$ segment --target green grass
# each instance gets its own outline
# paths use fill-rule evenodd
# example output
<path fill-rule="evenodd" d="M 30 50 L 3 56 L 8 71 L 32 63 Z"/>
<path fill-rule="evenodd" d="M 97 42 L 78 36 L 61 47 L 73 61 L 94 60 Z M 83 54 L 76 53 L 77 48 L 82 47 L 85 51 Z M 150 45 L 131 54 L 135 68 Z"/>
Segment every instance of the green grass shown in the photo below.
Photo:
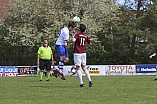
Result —
<path fill-rule="evenodd" d="M 49 82 L 45 82 L 46 78 L 44 76 L 42 82 L 39 82 L 39 77 L 0 77 L 0 104 L 156 104 L 157 102 L 157 81 L 152 80 L 156 77 L 154 76 L 92 76 L 93 86 L 89 88 L 88 85 L 88 81 L 86 77 L 84 75 L 83 79 L 85 86 L 86 87 L 80 88 L 79 85 L 79 81 L 77 77 L 78 76 L 68 76 L 67 75 L 66 80 L 62 80 L 59 78 L 51 77 Z"/>

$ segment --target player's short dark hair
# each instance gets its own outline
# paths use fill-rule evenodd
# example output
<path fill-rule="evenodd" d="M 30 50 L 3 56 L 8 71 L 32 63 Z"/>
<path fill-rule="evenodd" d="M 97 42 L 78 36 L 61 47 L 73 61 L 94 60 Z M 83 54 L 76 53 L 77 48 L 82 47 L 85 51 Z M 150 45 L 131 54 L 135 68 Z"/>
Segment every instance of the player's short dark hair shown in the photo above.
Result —
<path fill-rule="evenodd" d="M 76 27 L 76 23 L 72 21 L 70 21 L 68 25 L 68 27 L 72 27 L 72 28 Z"/>
<path fill-rule="evenodd" d="M 86 30 L 86 26 L 84 24 L 80 24 L 80 27 L 79 28 L 81 32 L 84 32 Z"/>
<path fill-rule="evenodd" d="M 48 41 L 48 39 L 44 39 L 43 42 L 46 40 Z"/>

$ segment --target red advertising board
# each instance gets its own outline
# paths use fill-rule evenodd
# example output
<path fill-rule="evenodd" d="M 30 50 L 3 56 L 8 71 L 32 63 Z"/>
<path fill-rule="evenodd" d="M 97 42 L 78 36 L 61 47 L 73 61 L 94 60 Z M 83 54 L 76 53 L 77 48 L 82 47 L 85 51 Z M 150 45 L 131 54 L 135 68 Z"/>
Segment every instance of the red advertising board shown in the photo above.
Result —
<path fill-rule="evenodd" d="M 18 68 L 19 75 L 23 75 L 28 73 L 27 72 L 29 69 L 29 67 L 28 67 L 22 66 L 24 67 L 18 67 Z"/>

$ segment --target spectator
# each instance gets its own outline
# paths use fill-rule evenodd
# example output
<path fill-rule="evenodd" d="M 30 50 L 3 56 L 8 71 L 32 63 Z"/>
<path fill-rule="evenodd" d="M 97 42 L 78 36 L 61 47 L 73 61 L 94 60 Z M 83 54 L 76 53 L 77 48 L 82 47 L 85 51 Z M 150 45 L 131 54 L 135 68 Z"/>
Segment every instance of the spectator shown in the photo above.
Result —
<path fill-rule="evenodd" d="M 69 72 L 69 76 L 71 76 L 75 74 L 77 73 L 75 72 L 77 72 L 75 67 L 73 65 L 70 71 L 67 72 Z"/>
<path fill-rule="evenodd" d="M 34 75 L 34 68 L 31 66 L 30 66 L 28 71 L 27 72 L 29 77 L 29 74 L 31 74 L 31 76 Z"/>

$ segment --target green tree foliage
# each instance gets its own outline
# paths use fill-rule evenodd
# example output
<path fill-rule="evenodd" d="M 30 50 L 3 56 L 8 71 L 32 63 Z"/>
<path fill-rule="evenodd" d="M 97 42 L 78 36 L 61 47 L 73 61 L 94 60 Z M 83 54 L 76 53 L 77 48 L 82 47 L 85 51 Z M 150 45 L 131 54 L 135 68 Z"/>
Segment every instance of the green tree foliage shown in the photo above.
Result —
<path fill-rule="evenodd" d="M 58 59 L 55 60 L 59 60 L 58 55 L 54 47 L 56 41 L 61 28 L 67 26 L 68 21 L 71 21 L 74 16 L 78 16 L 82 19 L 80 23 L 86 24 L 87 28 L 86 32 L 85 33 L 89 36 L 93 43 L 94 43 L 92 47 L 87 48 L 88 56 L 89 58 L 88 63 L 91 64 L 105 64 L 105 58 L 106 52 L 101 40 L 98 40 L 100 35 L 101 36 L 105 36 L 103 33 L 108 31 L 109 25 L 111 21 L 117 19 L 116 14 L 119 6 L 115 4 L 116 3 L 112 0 L 95 0 L 97 1 L 89 0 L 59 0 L 61 1 L 55 0 L 24 0 L 26 1 L 20 0 L 15 0 L 9 4 L 9 7 L 8 12 L 5 18 L 4 19 L 4 24 L 3 24 L 9 32 L 8 36 L 5 37 L 5 40 L 9 43 L 14 46 L 29 46 L 30 50 L 34 48 L 36 46 L 40 46 L 41 44 L 42 39 L 45 38 L 49 39 L 50 44 L 54 50 L 54 57 Z M 69 44 L 67 47 L 69 51 L 70 56 L 70 60 L 69 64 L 73 64 L 73 50 L 70 50 L 73 48 L 73 44 Z M 78 28 L 77 27 L 75 31 L 71 33 L 71 38 L 74 34 L 74 33 L 78 32 Z M 100 59 L 96 56 L 102 56 L 103 62 L 100 57 Z M 33 60 L 37 60 L 35 56 Z M 37 53 L 32 51 L 31 51 L 33 53 Z"/>
<path fill-rule="evenodd" d="M 143 29 L 147 30 L 150 34 L 147 34 L 146 36 L 149 43 L 146 45 L 147 51 L 146 51 L 149 55 L 154 53 L 157 46 L 157 29 L 156 31 L 157 25 L 157 6 L 156 4 L 152 6 L 151 6 L 148 11 L 142 19 L 139 25 L 141 29 Z M 148 62 L 153 63 L 155 63 L 156 58 L 157 59 L 156 57 L 152 60 L 148 60 Z"/>
<path fill-rule="evenodd" d="M 138 64 L 155 63 L 154 59 L 150 61 L 147 56 L 153 52 L 154 52 L 156 44 L 156 13 L 156 3 L 155 1 L 146 7 L 145 7 L 147 11 L 146 14 L 141 14 L 137 16 L 131 14 L 127 15 L 126 14 L 131 6 L 132 5 L 124 5 L 128 7 L 122 7 L 119 10 L 119 5 L 115 4 L 115 0 L 52 0 L 15 0 L 9 4 L 9 8 L 5 18 L 3 20 L 0 31 L 1 35 L 0 34 L 0 39 L 3 40 L 3 45 L 0 45 L 3 50 L 2 54 L 8 54 L 1 60 L 11 60 L 9 65 L 36 65 L 36 60 L 38 47 L 42 44 L 42 39 L 47 38 L 53 50 L 54 58 L 57 61 L 59 61 L 59 57 L 57 52 L 55 49 L 55 43 L 58 37 L 59 32 L 63 27 L 67 26 L 68 22 L 71 21 L 74 16 L 79 16 L 81 19 L 80 23 L 77 24 L 76 30 L 70 33 L 71 38 L 78 30 L 78 26 L 82 23 L 86 25 L 88 29 L 84 32 L 89 36 L 93 43 L 92 47 L 87 47 L 87 64 Z M 70 43 L 67 47 L 69 53 L 69 57 L 70 61 L 68 62 L 69 66 L 73 64 L 73 58 L 74 44 Z M 150 4 L 145 0 L 141 1 L 141 4 Z M 140 1 L 135 1 L 137 5 Z M 142 18 L 136 18 L 140 16 Z M 11 63 L 14 58 L 15 60 Z M 7 65 L 6 63 L 3 65 Z"/>
<path fill-rule="evenodd" d="M 122 9 L 123 14 L 122 12 L 124 18 L 125 18 L 123 22 L 119 24 L 120 25 L 116 28 L 114 28 L 115 33 L 114 33 L 116 37 L 117 37 L 118 34 L 120 37 L 121 44 L 119 47 L 124 51 L 116 50 L 114 54 L 118 52 L 117 58 L 116 58 L 117 60 L 119 56 L 122 59 L 118 62 L 123 62 L 120 64 L 143 64 L 154 63 L 154 59 L 152 60 L 148 59 L 149 55 L 155 52 L 155 48 L 156 44 L 153 43 L 156 41 L 156 32 L 155 27 L 156 29 L 155 20 L 156 22 L 155 18 L 156 14 L 155 4 L 151 6 L 151 7 L 147 6 L 148 11 L 144 11 L 139 14 L 139 11 L 131 10 L 126 10 Z M 116 42 L 118 38 L 117 38 L 115 38 L 114 42 Z M 144 0 L 140 2 L 145 2 Z M 126 13 L 128 13 L 127 17 L 126 14 Z M 115 49 L 117 49 L 116 47 Z M 149 10 L 148 8 L 149 7 Z"/>

